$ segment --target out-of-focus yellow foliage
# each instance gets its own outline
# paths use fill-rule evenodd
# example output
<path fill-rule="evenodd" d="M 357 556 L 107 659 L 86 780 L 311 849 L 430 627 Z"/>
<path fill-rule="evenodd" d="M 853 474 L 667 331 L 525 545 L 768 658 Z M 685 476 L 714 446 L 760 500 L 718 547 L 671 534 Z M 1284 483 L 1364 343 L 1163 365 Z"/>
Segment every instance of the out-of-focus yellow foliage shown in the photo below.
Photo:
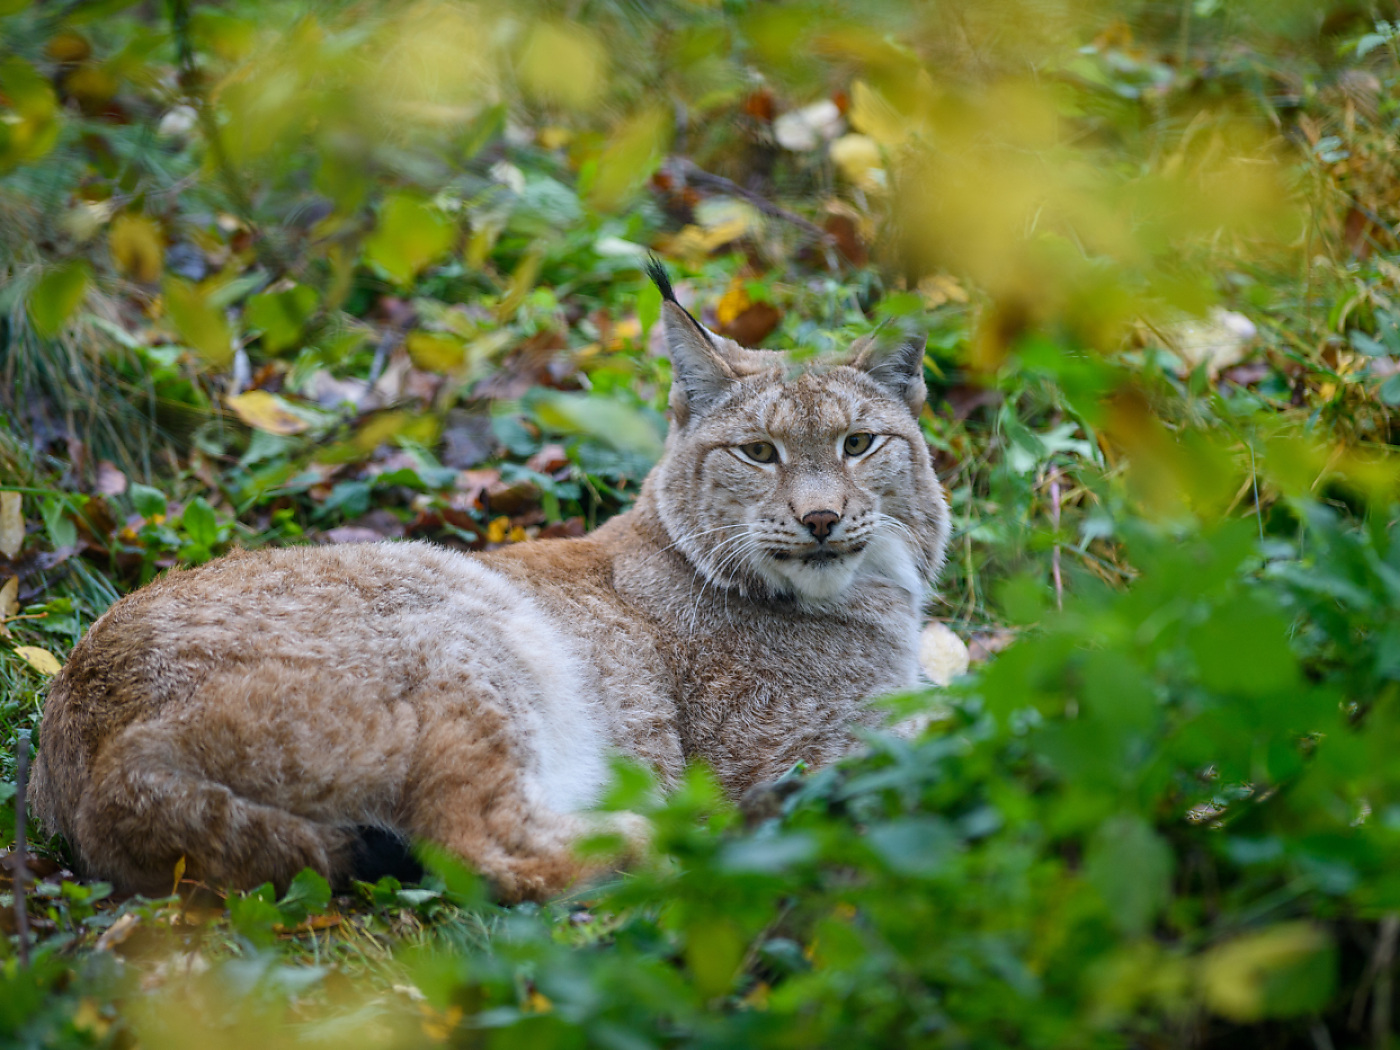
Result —
<path fill-rule="evenodd" d="M 153 283 L 159 279 L 163 260 L 163 248 L 159 230 L 153 222 L 145 216 L 133 214 L 118 215 L 112 222 L 108 236 L 109 249 L 118 268 L 132 279 L 145 283 Z"/>
<path fill-rule="evenodd" d="M 605 211 L 618 207 L 634 191 L 644 183 L 669 147 L 673 126 L 671 115 L 664 106 L 654 105 L 642 109 L 615 130 L 608 145 L 596 160 L 589 192 L 589 202 L 596 208 Z"/>
<path fill-rule="evenodd" d="M 1335 978 L 1334 946 L 1331 938 L 1323 928 L 1304 922 L 1284 924 L 1239 936 L 1210 950 L 1202 960 L 1201 985 L 1206 1002 L 1214 1012 L 1237 1022 L 1249 1022 L 1264 1017 L 1293 1016 L 1310 1013 L 1329 998 Z"/>
<path fill-rule="evenodd" d="M 606 71 L 603 65 L 603 50 L 594 35 L 583 26 L 541 21 L 531 27 L 519 60 L 518 74 L 525 89 L 542 100 L 582 109 L 593 104 L 605 86 Z"/>

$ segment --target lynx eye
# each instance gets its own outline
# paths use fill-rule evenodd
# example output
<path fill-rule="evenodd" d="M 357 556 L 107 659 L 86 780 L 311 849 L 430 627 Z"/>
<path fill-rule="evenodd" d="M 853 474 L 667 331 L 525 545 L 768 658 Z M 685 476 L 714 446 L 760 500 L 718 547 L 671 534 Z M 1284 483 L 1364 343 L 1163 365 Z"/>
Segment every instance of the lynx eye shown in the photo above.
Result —
<path fill-rule="evenodd" d="M 861 455 L 870 450 L 874 440 L 874 435 L 869 433 L 852 433 L 845 437 L 842 448 L 845 455 L 853 457 Z"/>
<path fill-rule="evenodd" d="M 776 447 L 771 442 L 760 441 L 737 446 L 744 457 L 758 464 L 769 464 L 775 462 L 778 458 Z"/>

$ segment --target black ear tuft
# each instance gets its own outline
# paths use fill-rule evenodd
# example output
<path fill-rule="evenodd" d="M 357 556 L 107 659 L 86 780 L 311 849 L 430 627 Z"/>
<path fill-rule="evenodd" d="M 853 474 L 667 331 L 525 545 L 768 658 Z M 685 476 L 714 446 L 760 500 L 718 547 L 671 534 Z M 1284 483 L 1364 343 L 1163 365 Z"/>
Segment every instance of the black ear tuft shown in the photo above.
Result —
<path fill-rule="evenodd" d="M 656 286 L 660 292 L 664 301 L 677 302 L 669 277 L 661 261 L 654 255 L 649 255 L 645 270 L 648 276 Z"/>

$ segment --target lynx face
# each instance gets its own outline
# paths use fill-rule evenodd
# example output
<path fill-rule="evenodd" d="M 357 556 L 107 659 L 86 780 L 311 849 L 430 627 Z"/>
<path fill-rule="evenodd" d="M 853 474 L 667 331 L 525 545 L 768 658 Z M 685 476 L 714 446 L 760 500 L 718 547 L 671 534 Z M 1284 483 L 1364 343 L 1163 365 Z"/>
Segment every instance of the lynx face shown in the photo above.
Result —
<path fill-rule="evenodd" d="M 881 344 L 870 338 L 854 347 L 845 362 L 789 376 L 782 354 L 747 350 L 702 328 L 676 304 L 667 302 L 665 315 L 674 371 L 672 406 L 675 423 L 658 474 L 663 518 L 672 538 L 712 585 L 741 593 L 793 598 L 806 605 L 837 605 L 862 575 L 877 575 L 896 582 L 917 600 L 941 564 L 947 528 L 945 503 L 914 417 L 923 404 L 922 343 Z"/>

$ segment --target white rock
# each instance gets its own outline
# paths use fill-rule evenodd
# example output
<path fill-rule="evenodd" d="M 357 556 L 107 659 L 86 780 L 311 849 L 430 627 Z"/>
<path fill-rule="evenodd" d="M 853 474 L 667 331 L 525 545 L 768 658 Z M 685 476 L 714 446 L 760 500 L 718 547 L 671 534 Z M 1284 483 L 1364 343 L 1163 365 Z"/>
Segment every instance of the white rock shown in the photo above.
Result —
<path fill-rule="evenodd" d="M 931 622 L 924 629 L 921 636 L 919 650 L 919 662 L 927 677 L 935 686 L 946 687 L 957 677 L 967 672 L 970 665 L 970 655 L 966 644 L 947 626 L 938 622 Z"/>
<path fill-rule="evenodd" d="M 1242 314 L 1217 307 L 1212 309 L 1206 319 L 1187 321 L 1171 326 L 1167 333 L 1170 343 L 1182 361 L 1181 375 L 1203 364 L 1212 376 L 1244 360 L 1251 343 L 1257 334 L 1257 327 L 1249 318 Z"/>
<path fill-rule="evenodd" d="M 839 135 L 843 127 L 843 122 L 839 108 L 830 100 L 823 100 L 805 107 L 783 114 L 774 123 L 774 135 L 780 145 L 789 150 L 801 152 L 814 150 L 824 141 L 829 141 Z"/>
<path fill-rule="evenodd" d="M 197 114 L 193 107 L 186 105 L 177 105 L 163 115 L 158 125 L 157 132 L 162 137 L 174 137 L 183 136 L 193 130 L 197 122 Z"/>

